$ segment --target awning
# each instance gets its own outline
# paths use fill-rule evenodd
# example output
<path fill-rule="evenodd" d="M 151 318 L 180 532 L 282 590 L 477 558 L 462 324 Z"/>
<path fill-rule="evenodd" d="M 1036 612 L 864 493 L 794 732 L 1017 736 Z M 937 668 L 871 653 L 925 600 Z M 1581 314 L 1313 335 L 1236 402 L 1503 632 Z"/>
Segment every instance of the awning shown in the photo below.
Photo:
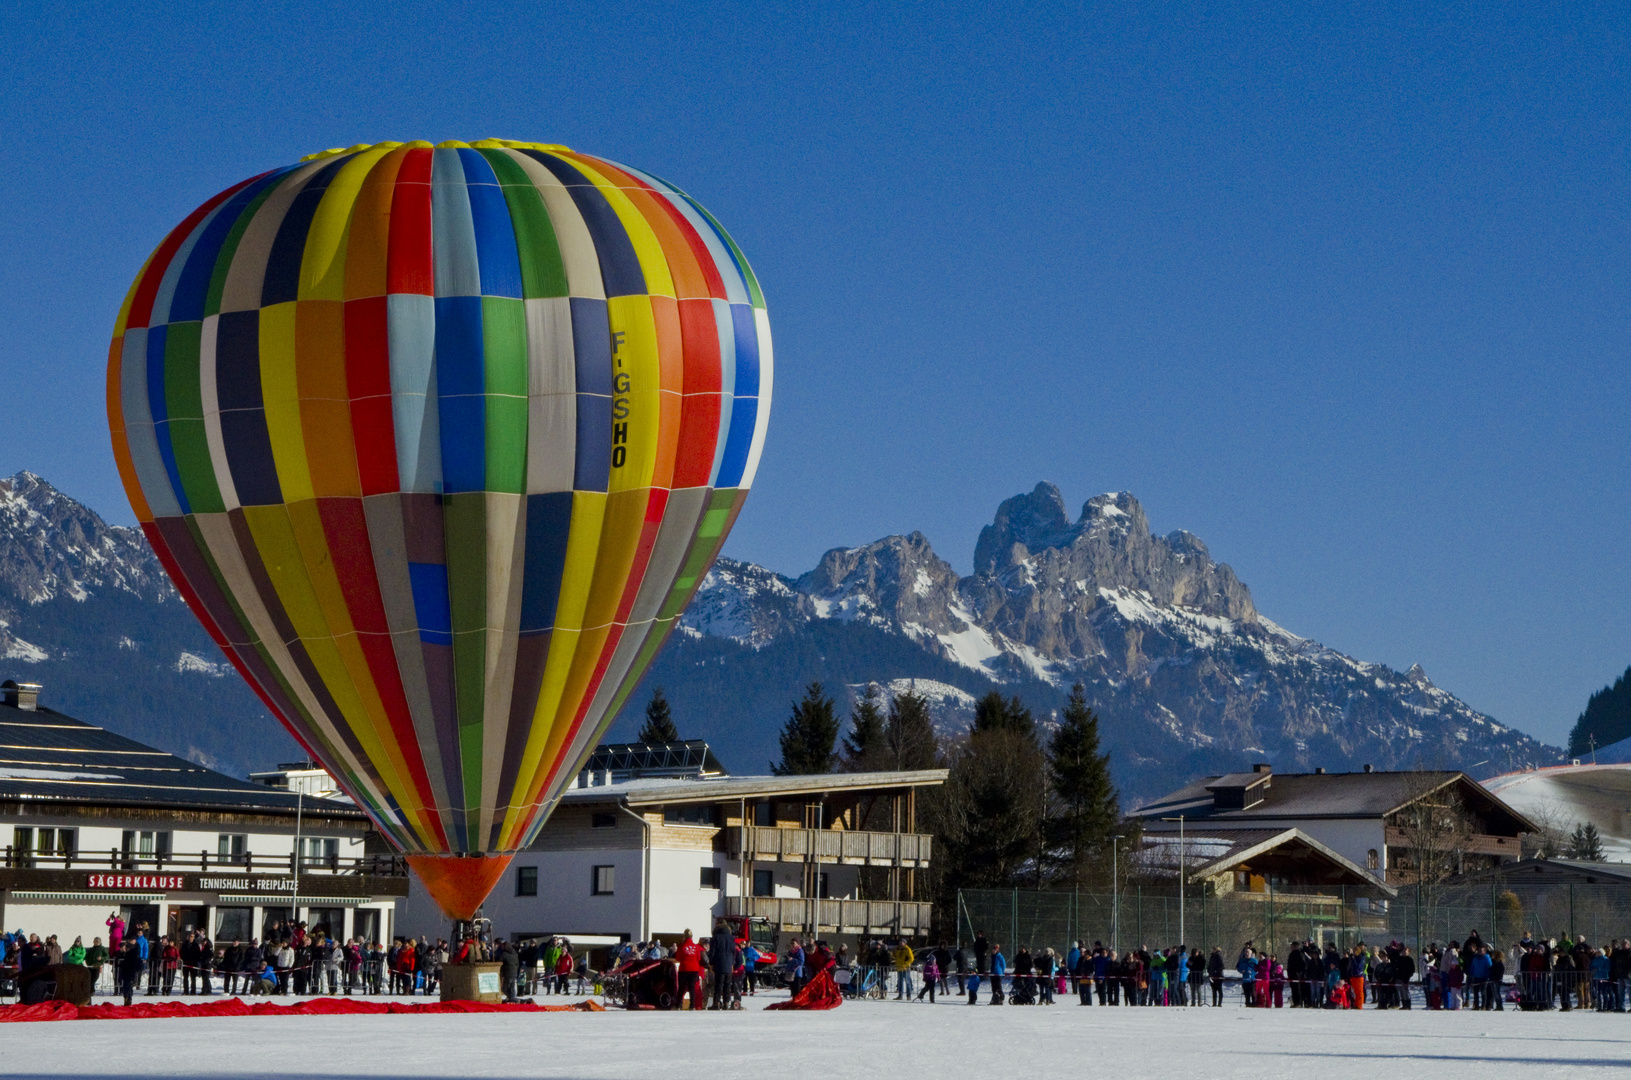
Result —
<path fill-rule="evenodd" d="M 12 891 L 9 898 L 14 901 L 89 902 L 140 903 L 144 904 L 162 902 L 168 898 L 165 893 L 127 893 L 89 892 L 81 893 Z"/>
<path fill-rule="evenodd" d="M 297 899 L 289 894 L 269 894 L 261 895 L 239 894 L 220 894 L 217 901 L 221 904 L 258 905 L 276 904 L 288 906 Z M 316 897 L 300 896 L 297 901 L 303 906 L 357 906 L 373 903 L 373 897 Z"/>

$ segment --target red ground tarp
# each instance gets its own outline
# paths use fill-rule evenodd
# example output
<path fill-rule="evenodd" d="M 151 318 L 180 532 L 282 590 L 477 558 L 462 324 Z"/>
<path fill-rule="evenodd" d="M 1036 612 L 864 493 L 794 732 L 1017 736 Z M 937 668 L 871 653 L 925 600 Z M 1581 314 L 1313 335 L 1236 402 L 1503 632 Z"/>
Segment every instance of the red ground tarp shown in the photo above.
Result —
<path fill-rule="evenodd" d="M 836 1008 L 842 1003 L 842 994 L 833 979 L 830 971 L 824 971 L 816 975 L 802 990 L 787 1001 L 775 1003 L 767 1006 L 767 1010 L 822 1010 Z"/>
<path fill-rule="evenodd" d="M 522 1012 L 604 1012 L 604 1007 L 589 999 L 574 1005 L 546 1006 L 531 1004 L 488 1004 L 467 1001 L 437 1002 L 418 1004 L 321 997 L 286 1005 L 269 1002 L 247 1003 L 236 996 L 198 1003 L 170 1001 L 130 1005 L 101 1004 L 79 1007 L 65 1002 L 49 1001 L 34 1005 L 0 1006 L 0 1023 L 38 1021 L 251 1016 L 303 1016 L 373 1014 L 424 1014 Z"/>

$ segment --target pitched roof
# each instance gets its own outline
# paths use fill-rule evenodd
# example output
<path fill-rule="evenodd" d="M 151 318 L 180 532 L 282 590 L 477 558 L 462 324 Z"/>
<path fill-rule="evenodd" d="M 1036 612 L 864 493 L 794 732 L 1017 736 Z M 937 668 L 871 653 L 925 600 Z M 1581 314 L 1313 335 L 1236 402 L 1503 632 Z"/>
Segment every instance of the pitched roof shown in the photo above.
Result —
<path fill-rule="evenodd" d="M 844 773 L 803 776 L 751 776 L 688 778 L 641 778 L 585 787 L 571 787 L 563 794 L 563 802 L 586 802 L 624 800 L 631 805 L 657 805 L 667 803 L 734 800 L 745 798 L 812 796 L 870 789 L 936 786 L 944 783 L 948 775 L 946 768 L 913 771 Z"/>
<path fill-rule="evenodd" d="M 0 703 L 0 800 L 42 801 L 178 807 L 233 811 L 296 812 L 297 795 L 231 777 L 43 706 L 31 710 Z M 362 811 L 347 803 L 307 796 L 303 802 L 306 814 L 363 818 Z"/>
<path fill-rule="evenodd" d="M 1204 828 L 1185 834 L 1182 845 L 1185 881 L 1198 883 L 1271 853 L 1283 856 L 1299 854 L 1358 884 L 1390 897 L 1397 895 L 1397 890 L 1334 850 L 1296 828 L 1260 829 L 1235 828 L 1208 830 Z M 1178 849 L 1176 834 L 1146 832 L 1143 838 L 1144 847 L 1139 856 L 1141 863 L 1176 872 Z"/>
<path fill-rule="evenodd" d="M 1269 774 L 1271 783 L 1253 794 L 1261 793 L 1262 801 L 1242 810 L 1217 808 L 1212 791 L 1224 777 L 1203 777 L 1133 811 L 1131 815 L 1145 819 L 1147 828 L 1157 828 L 1158 819 L 1182 815 L 1188 820 L 1216 822 L 1321 818 L 1381 818 L 1428 793 L 1456 783 L 1463 797 L 1480 810 L 1508 818 L 1507 824 L 1515 831 L 1533 831 L 1532 823 L 1459 771 L 1378 771 L 1350 773 Z"/>

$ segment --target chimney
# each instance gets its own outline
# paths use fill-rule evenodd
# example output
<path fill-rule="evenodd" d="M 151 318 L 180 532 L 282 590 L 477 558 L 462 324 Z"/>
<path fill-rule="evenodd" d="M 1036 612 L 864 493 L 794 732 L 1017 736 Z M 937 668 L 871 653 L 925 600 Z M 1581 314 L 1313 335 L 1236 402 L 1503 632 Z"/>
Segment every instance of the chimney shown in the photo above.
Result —
<path fill-rule="evenodd" d="M 38 704 L 38 698 L 42 688 L 40 684 L 26 683 L 21 684 L 9 679 L 0 684 L 0 694 L 3 694 L 3 703 L 21 710 L 36 711 Z"/>
<path fill-rule="evenodd" d="M 1373 772 L 1373 764 L 1365 764 L 1363 767 L 1363 773 L 1369 774 Z"/>
<path fill-rule="evenodd" d="M 1253 767 L 1253 772 L 1258 774 L 1271 773 L 1271 767 L 1270 763 L 1262 762 L 1260 763 L 1255 763 Z"/>

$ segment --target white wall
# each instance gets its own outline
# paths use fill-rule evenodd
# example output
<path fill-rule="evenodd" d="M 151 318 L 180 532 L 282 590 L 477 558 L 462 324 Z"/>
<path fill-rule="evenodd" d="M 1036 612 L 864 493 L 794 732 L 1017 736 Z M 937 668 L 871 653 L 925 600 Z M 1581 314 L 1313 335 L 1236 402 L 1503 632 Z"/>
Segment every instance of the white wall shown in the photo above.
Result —
<path fill-rule="evenodd" d="M 1368 851 L 1375 848 L 1379 858 L 1378 873 L 1386 868 L 1386 849 L 1383 822 L 1379 819 L 1323 819 L 1301 820 L 1294 823 L 1296 828 L 1334 850 L 1362 868 L 1368 868 Z"/>
<path fill-rule="evenodd" d="M 507 938 L 536 933 L 576 935 L 627 935 L 633 941 L 641 936 L 642 898 L 641 893 L 642 851 L 618 849 L 610 850 L 518 853 L 482 907 L 482 915 L 492 921 L 494 935 Z M 399 933 L 445 938 L 452 925 L 430 899 L 417 875 L 410 874 L 409 896 L 397 902 Z M 614 893 L 609 896 L 591 895 L 593 866 L 614 866 Z M 515 896 L 519 867 L 538 867 L 538 895 L 532 898 Z M 693 870 L 691 882 L 694 892 L 698 874 Z"/>
<path fill-rule="evenodd" d="M 702 867 L 717 867 L 723 881 L 726 877 L 724 870 L 727 861 L 723 855 L 707 851 L 654 849 L 651 853 L 651 933 L 656 934 L 678 934 L 689 927 L 699 937 L 710 933 L 714 918 L 723 913 L 722 899 L 725 890 L 717 888 L 701 888 L 700 883 Z"/>
<path fill-rule="evenodd" d="M 88 948 L 96 937 L 102 938 L 104 946 L 108 944 L 108 932 L 105 922 L 110 912 L 119 906 L 115 903 L 87 904 L 51 904 L 31 902 L 8 902 L 5 907 L 5 928 L 12 931 L 20 929 L 29 934 L 38 934 L 42 941 L 50 934 L 56 934 L 65 952 L 77 935 Z"/>

